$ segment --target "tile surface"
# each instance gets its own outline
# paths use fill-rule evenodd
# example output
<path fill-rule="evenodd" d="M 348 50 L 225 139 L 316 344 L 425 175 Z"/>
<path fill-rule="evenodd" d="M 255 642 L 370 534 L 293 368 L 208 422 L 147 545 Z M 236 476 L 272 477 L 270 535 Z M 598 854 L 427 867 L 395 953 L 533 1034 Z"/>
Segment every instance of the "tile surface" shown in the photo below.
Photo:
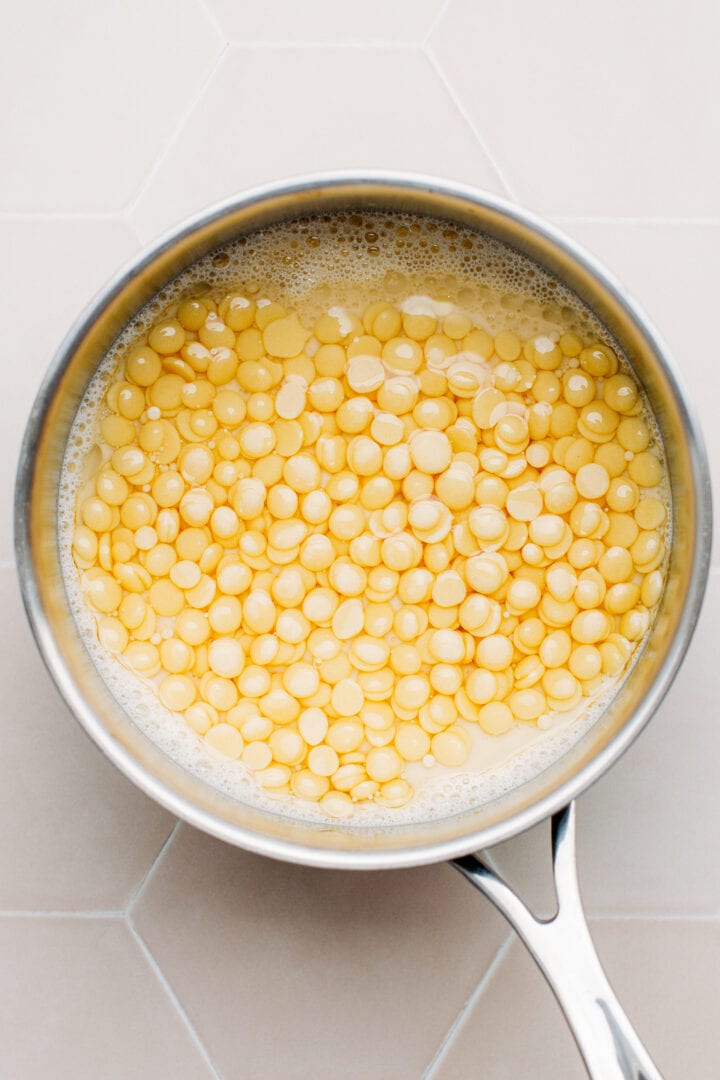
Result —
<path fill-rule="evenodd" d="M 361 10 L 346 0 L 306 0 L 301 5 L 289 0 L 267 0 L 262 4 L 240 4 L 231 0 L 208 0 L 208 4 L 231 39 L 243 42 L 285 42 L 289 43 L 322 42 L 362 43 L 381 41 L 418 42 L 424 38 L 443 5 L 443 0 L 394 0 L 390 5 L 382 0 L 364 0 Z"/>
<path fill-rule="evenodd" d="M 593 923 L 592 934 L 608 976 L 640 1037 L 645 1041 L 663 1075 L 688 1080 L 705 1080 L 717 1074 L 718 1057 L 716 1033 L 720 1017 L 717 995 L 697 993 L 700 987 L 716 985 L 715 959 L 720 942 L 720 928 L 716 922 L 670 922 L 620 921 Z M 584 1080 L 586 1072 L 551 991 L 521 945 L 515 940 L 487 985 L 484 995 L 466 1014 L 451 1045 L 430 1074 L 430 1080 L 465 1080 L 481 1071 L 488 1080 L 513 1080 L 518 1076 L 531 1076 L 533 1080 Z"/>
<path fill-rule="evenodd" d="M 381 874 L 320 871 L 285 865 L 232 849 L 183 825 L 133 912 L 136 926 L 182 1002 L 221 1074 L 229 1080 L 278 1075 L 294 1080 L 330 1080 L 341 1072 L 355 1080 L 410 1080 L 419 1076 L 508 933 L 503 920 L 453 872 L 444 866 Z"/>
<path fill-rule="evenodd" d="M 712 915 L 720 911 L 720 869 L 708 854 L 720 845 L 720 791 L 716 779 L 720 748 L 720 730 L 716 721 L 720 679 L 715 658 L 720 632 L 720 576 L 713 574 L 700 622 L 684 665 L 660 710 L 627 754 L 579 800 L 578 837 L 580 881 L 587 908 L 592 913 L 661 915 L 686 913 Z M 493 849 L 492 858 L 510 880 L 537 902 L 547 893 L 538 891 L 541 867 L 549 863 L 549 828 L 543 824 L 526 834 Z"/>
<path fill-rule="evenodd" d="M 480 1072 L 491 1080 L 580 1080 L 585 1074 L 572 1040 L 542 978 L 493 909 L 446 867 L 373 875 L 335 874 L 266 862 L 182 827 L 157 858 L 174 822 L 114 771 L 72 720 L 42 667 L 23 617 L 12 568 L 11 488 L 24 419 L 52 354 L 81 307 L 138 245 L 197 209 L 261 182 L 327 169 L 397 169 L 435 174 L 489 189 L 546 214 L 599 256 L 637 297 L 666 337 L 705 429 L 714 482 L 720 480 L 720 368 L 713 334 L 720 245 L 718 5 L 611 1 L 591 12 L 573 2 L 477 4 L 469 0 L 305 0 L 143 0 L 120 5 L 31 1 L 5 7 L 0 88 L 11 105 L 0 117 L 6 165 L 0 176 L 0 316 L 4 333 L 0 409 L 0 614 L 3 741 L 0 759 L 0 914 L 0 998 L 0 1074 L 13 1080 L 161 1078 L 411 1080 L 466 1080 Z M 600 954 L 623 1003 L 668 1076 L 706 1080 L 718 1074 L 720 888 L 716 642 L 720 639 L 720 576 L 714 577 L 689 660 L 653 724 L 615 769 L 582 798 L 579 809 L 580 876 Z M 547 827 L 492 852 L 503 871 L 541 910 L 549 905 Z M 147 873 L 138 903 L 126 907 Z"/>
<path fill-rule="evenodd" d="M 2 1045 L 2 1075 L 7 1078 L 69 1080 L 121 1080 L 152 1076 L 171 1076 L 180 1080 L 209 1080 L 213 1075 L 125 924 L 120 920 L 68 918 L 45 920 L 0 917 L 0 1041 Z"/>
<path fill-rule="evenodd" d="M 720 221 L 714 224 L 698 224 L 640 222 L 624 224 L 561 221 L 560 226 L 607 265 L 642 306 L 667 342 L 700 421 L 709 454 L 713 484 L 717 492 L 720 481 L 720 427 L 717 422 L 720 399 L 720 371 L 713 331 L 709 329 L 716 304 L 717 282 L 720 278 Z M 720 563 L 720 530 L 715 529 L 714 563 Z"/>
<path fill-rule="evenodd" d="M 12 552 L 12 496 L 19 445 L 29 412 L 40 383 L 63 336 L 94 294 L 139 247 L 139 242 L 129 223 L 119 220 L 63 220 L 39 218 L 35 219 L 0 219 L 0 246 L 7 257 L 0 260 L 0 319 L 4 328 L 3 371 L 14 375 L 5 379 L 0 397 L 0 422 L 3 434 L 3 452 L 0 459 L 0 561 L 10 559 Z M 38 272 L 44 282 L 37 287 Z"/>
<path fill-rule="evenodd" d="M 3 114 L 3 151 L 12 168 L 4 168 L 0 177 L 0 211 L 119 211 L 131 198 L 183 113 L 199 90 L 223 44 L 199 0 L 130 0 L 122 5 L 85 3 L 75 0 L 61 8 L 40 0 L 30 0 L 22 5 L 8 5 L 2 31 L 8 45 L 0 72 L 0 93 L 4 101 L 18 101 L 17 87 L 22 86 L 21 104 Z M 182 79 L 171 73 L 182 71 Z"/>
<path fill-rule="evenodd" d="M 452 0 L 429 41 L 447 76 L 502 168 L 519 200 L 546 214 L 709 216 L 720 214 L 720 200 L 716 180 L 720 158 L 719 125 L 714 103 L 720 90 L 720 73 L 712 58 L 720 22 L 720 9 L 709 0 L 693 3 L 683 14 L 674 3 L 647 4 L 611 0 L 592 12 L 571 0 L 558 0 L 551 6 L 530 3 L 478 4 L 471 0 Z"/>
<path fill-rule="evenodd" d="M 332 169 L 392 169 L 461 177 L 480 186 L 500 191 L 499 179 L 426 57 L 417 50 L 332 48 L 318 49 L 229 49 L 179 135 L 178 141 L 161 163 L 132 215 L 144 238 L 206 204 L 268 180 Z M 442 134 L 442 153 L 438 152 L 437 137 Z M 261 108 L 256 93 L 262 88 Z"/>
<path fill-rule="evenodd" d="M 0 830 L 0 911 L 20 909 L 39 910 L 114 909 L 123 907 L 172 828 L 172 819 L 128 781 L 102 756 L 66 709 L 43 666 L 26 623 L 13 570 L 0 570 L 0 609 L 4 613 L 1 625 L 0 676 L 4 690 L 2 712 L 4 737 L 0 757 L 0 819 L 12 825 Z"/>

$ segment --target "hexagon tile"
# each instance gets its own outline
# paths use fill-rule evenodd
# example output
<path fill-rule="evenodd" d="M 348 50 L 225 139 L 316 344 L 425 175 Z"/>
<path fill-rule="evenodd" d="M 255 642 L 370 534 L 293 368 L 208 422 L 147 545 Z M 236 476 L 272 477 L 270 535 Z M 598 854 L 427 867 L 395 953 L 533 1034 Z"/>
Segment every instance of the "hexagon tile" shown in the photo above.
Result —
<path fill-rule="evenodd" d="M 139 247 L 138 239 L 129 223 L 119 219 L 56 219 L 41 217 L 18 219 L 6 218 L 0 219 L 0 246 L 5 256 L 0 262 L 0 322 L 3 326 L 4 362 L 22 366 L 23 378 L 5 379 L 0 400 L 0 423 L 5 441 L 0 459 L 0 561 L 10 559 L 12 554 L 12 498 L 18 450 L 28 414 L 41 380 L 63 336 L 97 290 Z M 40 275 L 41 283 L 38 288 L 29 286 Z"/>
<path fill-rule="evenodd" d="M 128 0 L 121 5 L 84 3 L 58 7 L 40 0 L 7 6 L 2 31 L 8 45 L 0 72 L 0 97 L 19 104 L 3 116 L 3 151 L 12 166 L 0 174 L 0 210 L 17 212 L 66 211 L 84 212 L 120 210 L 131 197 L 201 87 L 224 45 L 201 0 Z"/>
<path fill-rule="evenodd" d="M 232 47 L 225 55 L 167 154 L 163 156 L 132 212 L 132 219 L 145 239 L 206 204 L 268 180 L 332 169 L 386 168 L 457 177 L 498 193 L 503 190 L 501 180 L 425 54 L 415 49 L 326 47 L 292 49 L 268 47 L 261 49 Z"/>
<path fill-rule="evenodd" d="M 440 866 L 379 874 L 321 871 L 283 864 L 236 850 L 183 825 L 133 909 L 133 922 L 176 993 L 221 1075 L 228 1080 L 281 1077 L 291 1080 L 332 1080 L 340 1074 L 355 1080 L 416 1080 L 431 1060 L 445 1034 L 509 933 L 501 917 L 448 867 Z"/>
<path fill-rule="evenodd" d="M 646 311 L 668 344 L 701 423 L 708 450 L 714 488 L 720 486 L 720 426 L 717 422 L 719 401 L 717 352 L 707 337 L 707 317 L 715 309 L 717 283 L 720 278 L 720 223 L 658 222 L 641 221 L 621 223 L 565 220 L 559 219 L 559 226 L 609 266 Z M 716 524 L 713 562 L 720 565 L 720 531 Z"/>
<path fill-rule="evenodd" d="M 123 908 L 172 829 L 174 819 L 131 784 L 100 753 L 70 715 L 45 670 L 33 642 L 22 608 L 14 572 L 0 569 L 0 609 L 3 613 L 0 647 L 0 683 L 4 688 L 3 702 L 4 732 L 0 762 L 0 820 L 15 824 L 0 831 L 0 910 L 62 911 Z"/>
<path fill-rule="evenodd" d="M 720 727 L 717 721 L 717 702 L 720 695 L 720 678 L 715 657 L 720 636 L 720 575 L 713 574 L 699 625 L 686 660 L 670 692 L 646 730 L 625 756 L 580 799 L 578 819 L 578 855 L 580 879 L 587 910 L 595 916 L 712 916 L 720 910 L 720 865 L 707 854 L 720 848 L 720 791 L 716 779 L 720 748 Z M 494 862 L 522 894 L 535 899 L 534 890 L 540 881 L 542 867 L 548 865 L 548 826 L 544 824 L 492 850 Z"/>
<path fill-rule="evenodd" d="M 175 1080 L 211 1080 L 216 1075 L 171 1002 L 125 923 L 116 919 L 62 919 L 0 918 L 0 1013 L 1 1071 L 3 1078 L 25 1080 L 32 1078 L 125 1080 L 144 1077 L 171 1077 Z"/>
<path fill-rule="evenodd" d="M 126 781 L 95 749 L 68 713 L 43 668 L 25 624 L 11 562 L 10 492 L 23 423 L 47 363 L 69 325 L 104 279 L 151 237 L 192 211 L 260 182 L 327 169 L 392 168 L 447 176 L 518 200 L 551 216 L 625 279 L 668 339 L 706 429 L 714 476 L 720 478 L 720 381 L 711 332 L 720 227 L 717 42 L 720 8 L 707 0 L 688 5 L 611 0 L 591 15 L 573 2 L 478 4 L 470 0 L 303 0 L 130 0 L 121 5 L 28 1 L 5 12 L 0 90 L 12 105 L 0 118 L 7 167 L 0 176 L 0 301 L 6 377 L 0 397 L 0 594 L 4 732 L 0 769 L 0 1074 L 4 1080 L 127 1080 L 149 1077 L 201 1080 L 466 1080 L 480 1072 L 489 1080 L 581 1080 L 583 1065 L 549 989 L 500 916 L 449 868 L 440 866 L 374 875 L 318 871 L 261 860 L 180 825 Z M 707 602 L 686 666 L 651 727 L 621 763 L 580 801 L 580 874 L 601 959 L 641 1034 L 668 1075 L 700 1080 L 718 1075 L 720 876 L 714 856 L 719 838 L 716 642 L 720 639 L 720 537 Z M 547 825 L 493 851 L 491 857 L 532 903 L 547 909 Z"/>
<path fill-rule="evenodd" d="M 607 216 L 717 216 L 720 210 L 717 179 L 720 156 L 716 102 L 720 93 L 720 70 L 714 59 L 720 25 L 720 7 L 711 0 L 699 0 L 684 14 L 677 5 L 608 0 L 589 17 L 585 5 L 569 0 L 555 0 L 552 5 L 527 3 L 479 4 L 472 0 L 451 0 L 429 37 L 429 44 L 448 80 L 501 163 L 519 199 L 543 213 Z"/>
<path fill-rule="evenodd" d="M 622 1003 L 664 1075 L 689 1080 L 708 1080 L 717 1075 L 717 1030 L 720 1019 L 720 1007 L 717 994 L 703 994 L 698 988 L 717 986 L 716 959 L 720 941 L 720 928 L 716 922 L 681 921 L 670 923 L 620 920 L 593 922 L 591 929 L 606 971 Z M 470 1006 L 454 1033 L 454 1038 L 427 1075 L 426 1080 L 466 1080 L 481 1074 L 484 1080 L 514 1080 L 517 1076 L 539 1080 L 585 1080 L 587 1073 L 554 997 L 524 948 L 515 940 L 491 973 L 482 996 Z"/>
<path fill-rule="evenodd" d="M 299 4 L 292 0 L 274 0 L 261 4 L 241 4 L 233 0 L 208 0 L 209 7 L 215 12 L 221 25 L 233 41 L 299 44 L 310 42 L 357 43 L 389 42 L 396 43 L 418 43 L 424 39 L 444 5 L 445 0 L 394 0 L 390 4 L 383 0 L 364 0 L 360 12 L 353 3 L 316 0 Z"/>

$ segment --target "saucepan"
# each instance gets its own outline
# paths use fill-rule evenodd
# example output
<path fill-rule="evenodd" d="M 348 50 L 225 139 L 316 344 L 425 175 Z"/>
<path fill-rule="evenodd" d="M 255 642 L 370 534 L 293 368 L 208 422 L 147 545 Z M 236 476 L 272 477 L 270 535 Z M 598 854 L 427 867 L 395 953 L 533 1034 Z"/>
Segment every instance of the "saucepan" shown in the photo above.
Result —
<path fill-rule="evenodd" d="M 604 1080 L 659 1077 L 659 1073 L 615 999 L 595 953 L 580 902 L 575 863 L 573 801 L 621 756 L 650 719 L 669 687 L 684 656 L 698 616 L 708 572 L 711 534 L 711 504 L 708 468 L 701 435 L 672 360 L 658 335 L 621 285 L 589 255 L 553 227 L 512 204 L 464 186 L 422 177 L 376 173 L 320 175 L 254 190 L 208 210 L 151 245 L 111 281 L 80 318 L 62 344 L 37 395 L 22 446 L 15 503 L 17 562 L 26 609 L 41 653 L 68 706 L 101 749 L 138 786 L 174 814 L 224 841 L 275 858 L 319 867 L 365 870 L 404 867 L 448 860 L 505 914 L 532 953 L 562 1005 L 591 1076 Z M 115 701 L 94 666 L 76 628 L 63 581 L 58 545 L 57 508 L 63 453 L 76 409 L 99 361 L 127 323 L 145 303 L 198 258 L 257 229 L 307 216 L 352 211 L 412 212 L 472 228 L 501 241 L 553 274 L 595 312 L 628 358 L 656 416 L 666 449 L 672 496 L 672 538 L 667 581 L 654 624 L 637 662 L 594 724 L 571 749 L 533 779 L 472 810 L 432 821 L 369 829 L 338 823 L 331 826 L 289 819 L 236 801 L 180 767 L 154 744 Z M 509 839 L 551 815 L 557 915 L 546 921 L 537 920 L 493 870 L 472 853 Z"/>

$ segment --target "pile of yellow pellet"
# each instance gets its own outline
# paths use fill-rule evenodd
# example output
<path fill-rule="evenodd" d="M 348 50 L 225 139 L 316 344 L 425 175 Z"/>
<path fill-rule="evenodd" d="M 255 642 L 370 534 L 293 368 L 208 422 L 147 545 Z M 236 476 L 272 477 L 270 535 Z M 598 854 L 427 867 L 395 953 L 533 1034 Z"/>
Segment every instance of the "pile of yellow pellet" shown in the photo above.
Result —
<path fill-rule="evenodd" d="M 318 801 L 331 816 L 344 817 L 363 799 L 399 808 L 413 797 L 404 771 L 409 761 L 457 768 L 468 761 L 476 729 L 499 736 L 517 723 L 544 725 L 552 713 L 571 711 L 621 672 L 648 626 L 663 586 L 665 503 L 659 492 L 665 468 L 637 388 L 607 344 L 584 342 L 571 332 L 522 341 L 510 330 L 492 337 L 458 309 L 439 317 L 431 304 L 373 302 L 359 316 L 333 307 L 307 328 L 295 311 L 233 292 L 218 302 L 208 295 L 184 300 L 127 351 L 121 370 L 107 391 L 99 438 L 103 461 L 80 497 L 72 550 L 103 646 L 139 675 L 156 683 L 158 697 L 216 751 L 244 763 L 267 791 Z"/>

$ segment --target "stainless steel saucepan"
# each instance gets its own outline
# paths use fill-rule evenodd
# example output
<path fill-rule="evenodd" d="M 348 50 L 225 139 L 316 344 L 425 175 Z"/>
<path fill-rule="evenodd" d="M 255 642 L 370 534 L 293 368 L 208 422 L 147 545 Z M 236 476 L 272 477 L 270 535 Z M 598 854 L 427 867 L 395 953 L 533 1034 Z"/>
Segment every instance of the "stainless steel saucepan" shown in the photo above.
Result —
<path fill-rule="evenodd" d="M 699 613 L 708 570 L 711 533 L 711 502 L 707 462 L 698 426 L 665 346 L 620 284 L 591 257 L 548 224 L 492 196 L 456 184 L 397 174 L 320 175 L 256 190 L 215 207 L 161 238 L 114 278 L 79 319 L 59 349 L 35 401 L 22 448 L 15 503 L 17 563 L 26 607 L 42 656 L 69 707 L 102 750 L 136 784 L 175 815 L 229 843 L 281 860 L 340 869 L 385 869 L 449 860 L 506 915 L 531 951 L 562 1006 L 591 1075 L 599 1080 L 658 1078 L 659 1073 L 615 999 L 595 953 L 579 900 L 575 862 L 573 799 L 604 773 L 640 733 L 667 691 L 684 656 Z M 339 823 L 330 827 L 290 820 L 235 801 L 186 771 L 161 752 L 113 699 L 92 663 L 75 626 L 65 590 L 58 551 L 57 503 L 63 452 L 77 406 L 101 358 L 128 321 L 153 296 L 200 256 L 259 228 L 307 216 L 350 209 L 413 212 L 461 224 L 501 240 L 551 272 L 593 310 L 622 347 L 644 388 L 659 424 L 667 453 L 673 500 L 672 545 L 667 583 L 654 626 L 638 661 L 597 722 L 570 751 L 534 779 L 472 811 L 429 822 L 366 830 Z M 471 852 L 505 841 L 553 814 L 553 852 L 558 911 L 550 921 L 537 921 L 505 883 Z"/>

